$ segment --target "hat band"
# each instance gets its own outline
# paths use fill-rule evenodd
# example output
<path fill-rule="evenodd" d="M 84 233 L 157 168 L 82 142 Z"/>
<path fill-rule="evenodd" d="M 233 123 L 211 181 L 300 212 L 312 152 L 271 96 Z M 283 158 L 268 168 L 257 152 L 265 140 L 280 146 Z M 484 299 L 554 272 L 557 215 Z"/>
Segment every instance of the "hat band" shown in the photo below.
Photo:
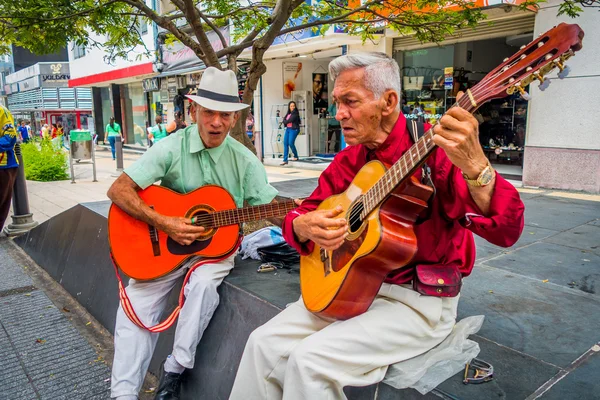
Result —
<path fill-rule="evenodd" d="M 239 97 L 237 96 L 232 96 L 218 93 L 202 89 L 198 89 L 197 91 L 197 95 L 211 100 L 230 103 L 235 103 L 239 104 L 240 102 Z"/>

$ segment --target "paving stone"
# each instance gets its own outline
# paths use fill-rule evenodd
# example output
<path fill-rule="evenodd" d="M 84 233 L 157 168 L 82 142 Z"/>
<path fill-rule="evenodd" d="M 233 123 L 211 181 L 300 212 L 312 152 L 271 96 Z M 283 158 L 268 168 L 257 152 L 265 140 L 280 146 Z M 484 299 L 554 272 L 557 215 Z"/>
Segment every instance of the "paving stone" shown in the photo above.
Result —
<path fill-rule="evenodd" d="M 494 379 L 488 383 L 463 385 L 464 372 L 459 373 L 439 385 L 439 389 L 460 399 L 488 400 L 505 399 L 513 400 L 524 399 L 535 391 L 540 386 L 559 372 L 558 368 L 481 338 L 476 336 L 470 338 L 479 343 L 481 351 L 477 358 L 492 364 L 494 368 Z"/>
<path fill-rule="evenodd" d="M 306 179 L 301 179 L 288 181 L 276 182 L 272 183 L 272 186 L 276 188 L 279 192 L 279 196 L 290 198 L 304 198 L 309 196 L 313 192 L 316 187 L 318 182 L 318 178 L 310 178 Z"/>
<path fill-rule="evenodd" d="M 104 381 L 111 376 L 108 368 L 103 362 L 95 361 L 99 357 L 89 344 L 41 291 L 34 291 L 29 296 L 21 295 L 14 295 L 3 298 L 3 306 L 0 310 L 0 319 L 15 347 L 37 391 L 43 399 L 55 399 L 61 397 L 72 399 L 83 399 L 109 390 L 110 383 Z"/>
<path fill-rule="evenodd" d="M 590 251 L 600 255 L 600 226 L 595 226 L 591 224 L 586 224 L 558 234 L 548 238 L 544 239 L 544 242 L 553 243 Z"/>
<path fill-rule="evenodd" d="M 571 247 L 550 243 L 539 242 L 484 262 L 484 264 L 534 278 L 541 281 L 547 279 L 552 283 L 566 287 L 573 288 L 592 294 L 596 293 L 600 294 L 600 255 Z"/>
<path fill-rule="evenodd" d="M 548 400 L 581 399 L 600 399 L 600 364 L 600 353 L 594 353 L 594 354 L 552 387 L 539 399 Z"/>
<path fill-rule="evenodd" d="M 474 234 L 477 251 L 477 260 L 488 258 L 520 248 L 541 240 L 545 238 L 551 237 L 559 233 L 558 231 L 532 226 L 525 225 L 521 236 L 517 242 L 509 248 L 505 248 L 494 245 L 488 242 L 484 239 Z"/>
<path fill-rule="evenodd" d="M 545 197 L 546 196 L 532 199 L 524 199 L 525 209 L 525 225 L 534 226 L 559 231 L 567 230 L 597 219 L 600 214 L 600 202 L 594 202 L 559 198 Z"/>
<path fill-rule="evenodd" d="M 14 351 L 7 335 L 0 325 L 0 366 L 2 369 L 0 376 L 0 389 L 2 393 L 7 393 L 11 395 L 10 399 L 35 399 L 36 395 L 18 358 Z"/>
<path fill-rule="evenodd" d="M 0 279 L 0 292 L 12 289 L 34 285 L 31 279 L 23 270 L 11 257 L 5 256 L 0 256 L 0 275 L 3 279 Z M 4 238 L 0 238 L 0 242 L 6 241 L 9 239 Z M 2 303 L 0 299 L 0 308 Z"/>
<path fill-rule="evenodd" d="M 524 353 L 540 360 L 565 368 L 584 353 L 595 343 L 600 341 L 600 320 L 594 317 L 600 314 L 600 297 L 588 294 L 516 275 L 504 270 L 485 266 L 478 266 L 464 282 L 459 305 L 459 318 L 475 315 L 485 315 L 485 321 L 480 331 L 479 335 L 492 341 Z"/>

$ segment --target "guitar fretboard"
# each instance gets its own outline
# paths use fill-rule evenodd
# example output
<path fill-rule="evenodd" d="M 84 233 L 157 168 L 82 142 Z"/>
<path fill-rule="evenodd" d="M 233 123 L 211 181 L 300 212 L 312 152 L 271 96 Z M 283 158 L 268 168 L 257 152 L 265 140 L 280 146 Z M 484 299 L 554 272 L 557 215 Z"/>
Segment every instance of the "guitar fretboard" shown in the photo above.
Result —
<path fill-rule="evenodd" d="M 248 207 L 234 209 L 224 210 L 198 216 L 194 224 L 208 228 L 216 228 L 224 226 L 234 225 L 246 222 L 261 220 L 269 218 L 282 217 L 297 206 L 293 201 L 282 202 Z"/>
<path fill-rule="evenodd" d="M 360 213 L 361 220 L 365 219 L 393 190 L 407 178 L 413 175 L 417 169 L 421 166 L 433 151 L 436 146 L 433 140 L 433 129 L 429 129 L 387 172 L 363 195 L 362 204 L 362 209 Z M 460 107 L 472 113 L 475 108 L 469 101 L 466 94 L 454 105 Z"/>

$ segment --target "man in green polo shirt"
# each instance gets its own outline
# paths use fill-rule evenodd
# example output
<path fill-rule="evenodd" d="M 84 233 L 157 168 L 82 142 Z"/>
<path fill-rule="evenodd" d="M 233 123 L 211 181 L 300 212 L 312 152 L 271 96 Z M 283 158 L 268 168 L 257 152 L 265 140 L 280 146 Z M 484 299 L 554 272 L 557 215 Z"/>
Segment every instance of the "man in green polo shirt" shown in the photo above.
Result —
<path fill-rule="evenodd" d="M 162 216 L 144 203 L 136 192 L 161 180 L 161 185 L 180 193 L 188 193 L 203 185 L 212 184 L 222 186 L 232 194 L 239 208 L 247 201 L 251 206 L 273 202 L 277 192 L 268 182 L 264 168 L 256 156 L 228 134 L 239 118 L 239 111 L 247 107 L 239 102 L 237 81 L 234 72 L 208 68 L 204 73 L 196 96 L 188 96 L 193 102 L 196 123 L 165 138 L 153 146 L 118 178 L 108 191 L 109 198 L 128 214 L 163 231 L 180 244 L 188 245 L 203 234 L 204 229 L 191 224 L 190 218 Z M 185 289 L 186 301 L 180 313 L 172 352 L 165 362 L 155 400 L 179 399 L 179 386 L 181 374 L 185 369 L 193 367 L 196 348 L 219 302 L 217 288 L 233 267 L 234 256 L 223 261 L 204 265 L 193 272 Z M 130 321 L 120 306 L 118 311 L 115 330 L 115 350 L 111 383 L 111 398 L 122 400 L 137 399 L 159 335 L 140 328 Z M 166 276 L 155 280 L 141 282 L 131 279 L 126 290 L 137 315 L 147 327 L 158 323 L 169 294 L 177 281 L 195 260 L 190 260 L 187 265 Z"/>

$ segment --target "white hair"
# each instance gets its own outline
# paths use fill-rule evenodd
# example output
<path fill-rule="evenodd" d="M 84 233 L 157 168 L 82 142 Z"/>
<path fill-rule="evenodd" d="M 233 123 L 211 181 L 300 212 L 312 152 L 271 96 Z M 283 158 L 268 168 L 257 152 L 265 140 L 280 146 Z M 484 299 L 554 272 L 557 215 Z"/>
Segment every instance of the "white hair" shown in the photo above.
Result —
<path fill-rule="evenodd" d="M 365 52 L 341 56 L 332 61 L 329 65 L 329 71 L 331 78 L 335 81 L 342 72 L 347 70 L 361 68 L 365 68 L 365 87 L 374 94 L 375 98 L 381 98 L 386 90 L 392 90 L 396 92 L 398 96 L 398 101 L 397 110 L 400 110 L 400 103 L 401 88 L 399 67 L 396 61 L 388 56 L 384 53 L 376 52 Z"/>

